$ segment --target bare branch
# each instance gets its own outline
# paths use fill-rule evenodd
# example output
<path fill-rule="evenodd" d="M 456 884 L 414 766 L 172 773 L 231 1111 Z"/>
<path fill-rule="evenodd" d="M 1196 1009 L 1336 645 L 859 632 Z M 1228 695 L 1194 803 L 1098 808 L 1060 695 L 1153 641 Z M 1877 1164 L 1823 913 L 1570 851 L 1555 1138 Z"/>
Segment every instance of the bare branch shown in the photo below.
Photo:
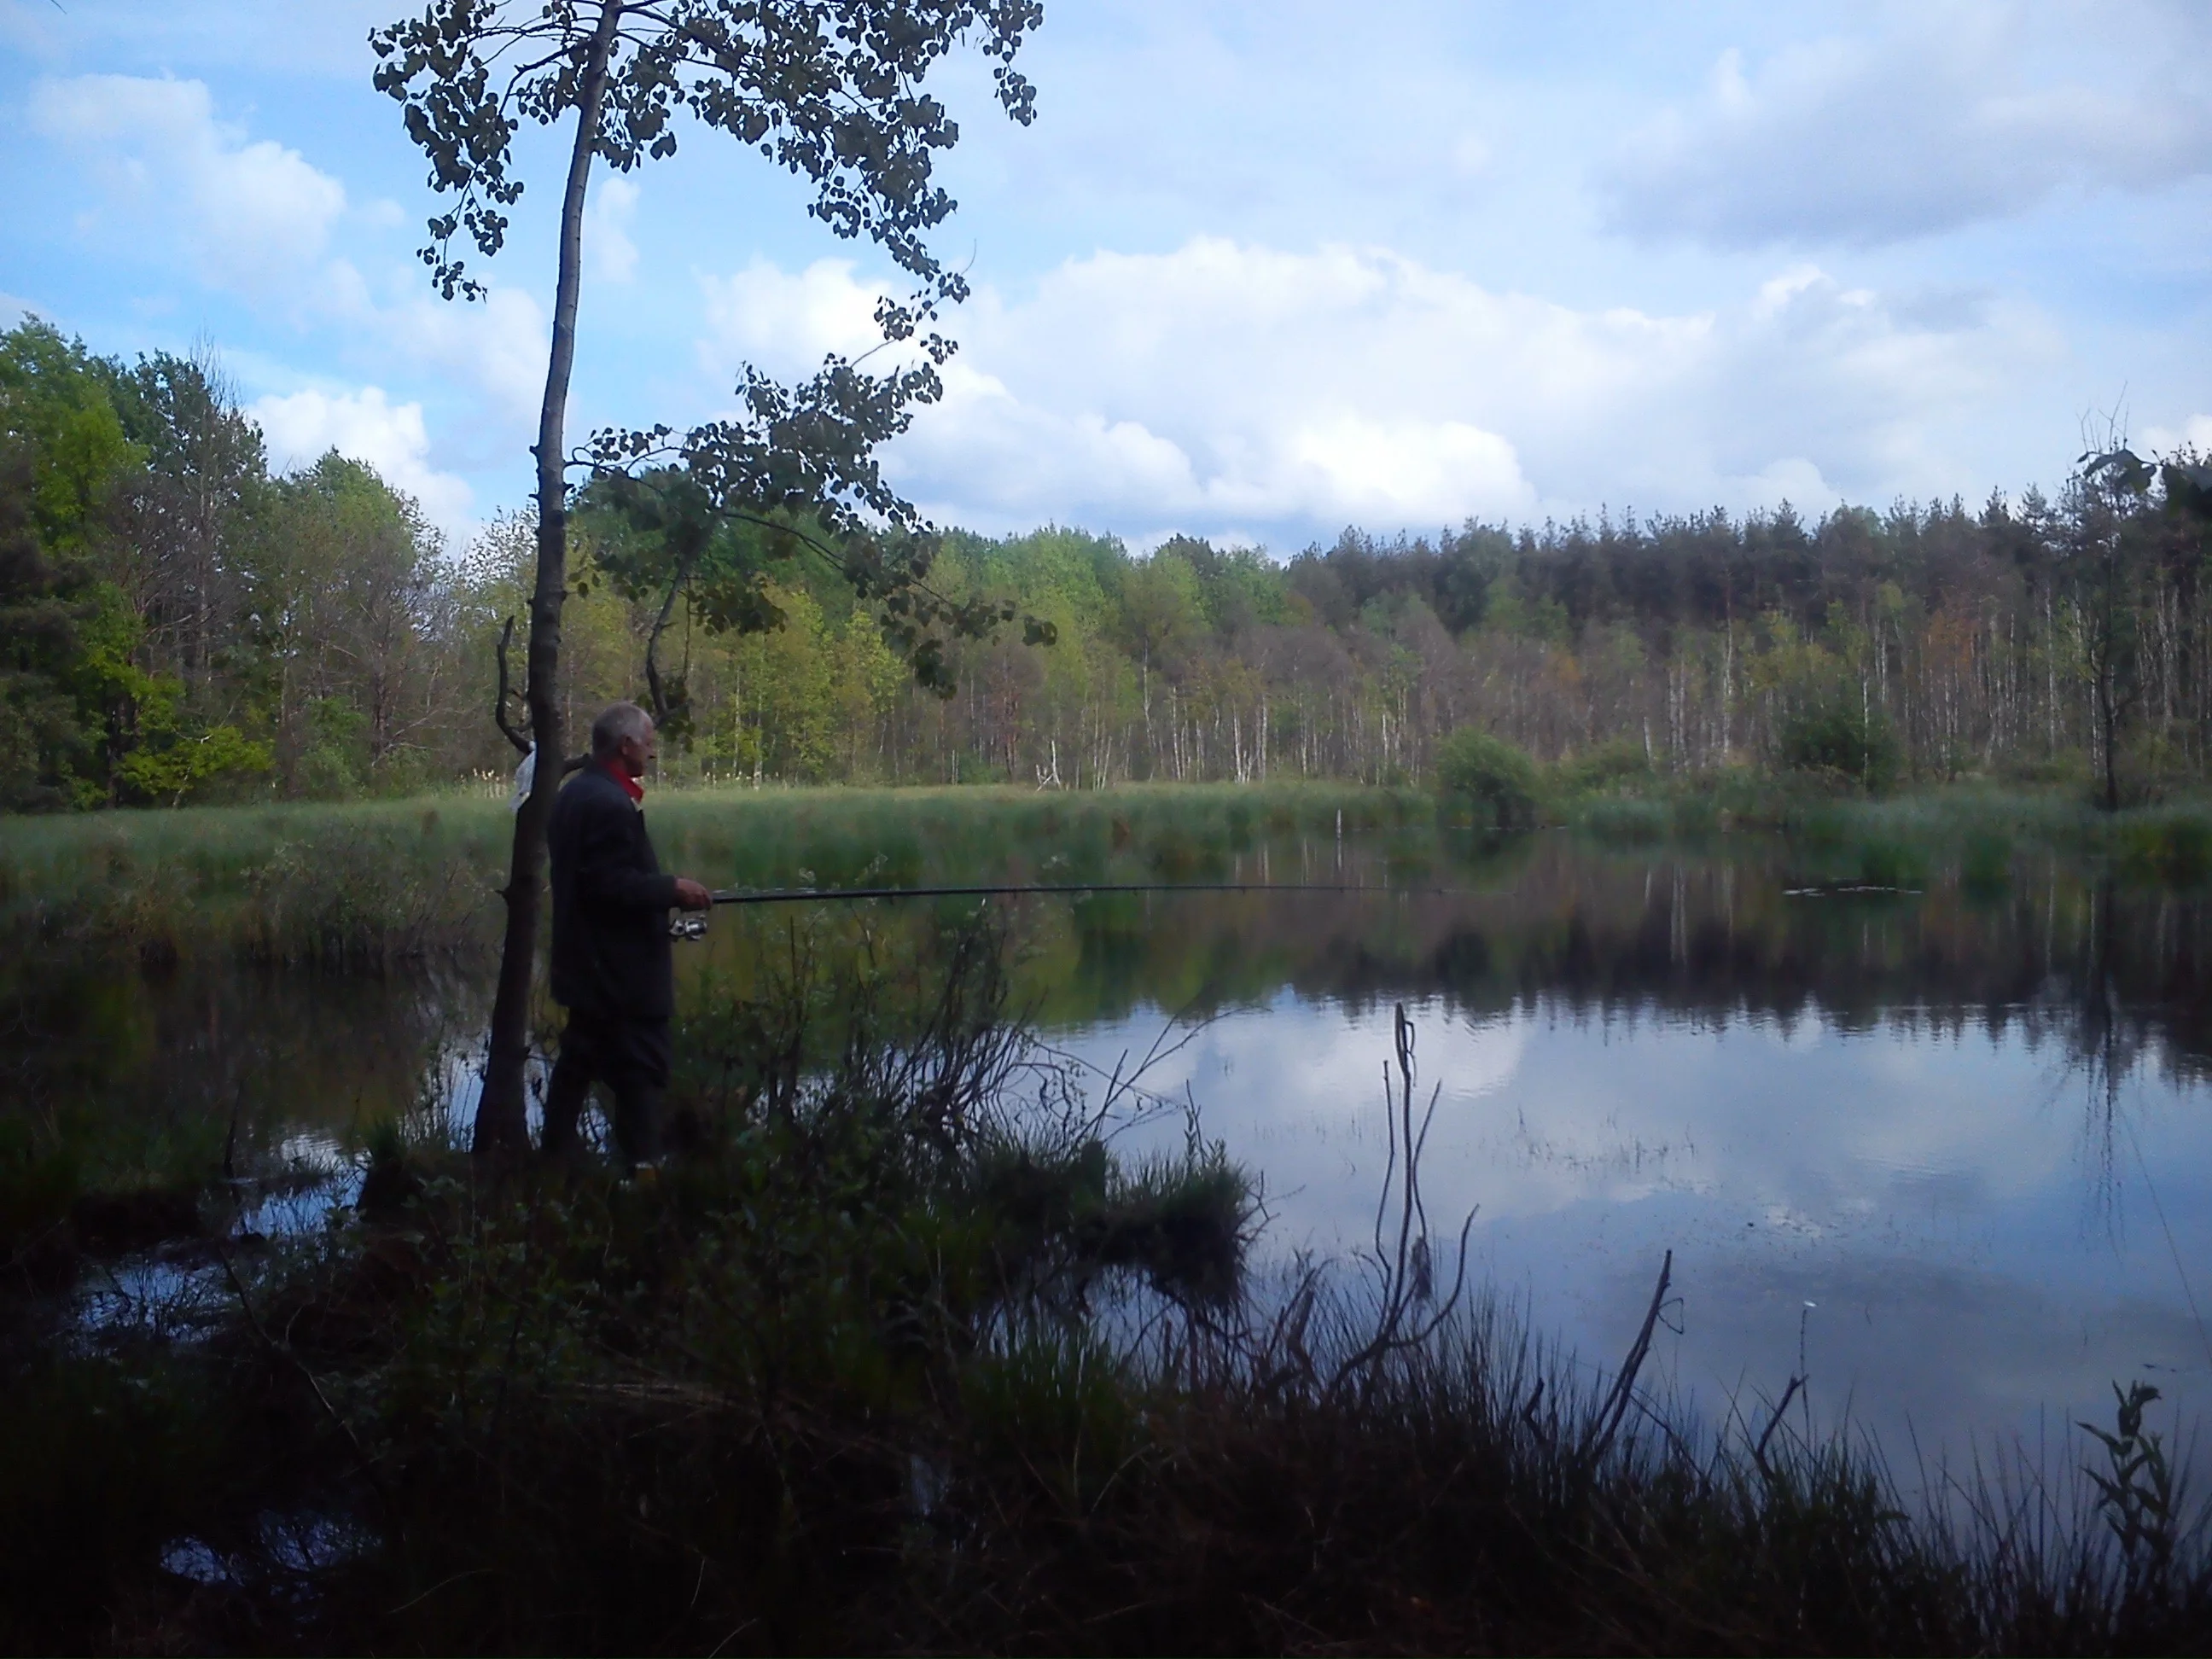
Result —
<path fill-rule="evenodd" d="M 505 621 L 496 649 L 497 689 L 492 713 L 495 724 L 519 754 L 528 754 L 532 747 L 530 738 L 509 720 L 507 711 L 511 692 L 509 656 L 514 619 L 511 616 Z"/>

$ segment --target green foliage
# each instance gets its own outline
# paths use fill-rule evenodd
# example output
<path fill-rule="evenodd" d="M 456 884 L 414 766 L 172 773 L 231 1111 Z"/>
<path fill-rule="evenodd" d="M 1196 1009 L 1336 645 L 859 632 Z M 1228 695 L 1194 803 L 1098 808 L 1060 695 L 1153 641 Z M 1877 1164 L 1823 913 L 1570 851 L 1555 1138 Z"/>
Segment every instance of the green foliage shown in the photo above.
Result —
<path fill-rule="evenodd" d="M 138 794 L 174 806 L 210 782 L 269 771 L 271 763 L 270 744 L 247 739 L 232 725 L 214 726 L 190 737 L 181 733 L 176 723 L 173 702 L 166 700 L 141 726 L 146 742 L 124 759 L 118 770 L 122 781 Z"/>
<path fill-rule="evenodd" d="M 109 793 L 101 750 L 130 686 L 117 677 L 127 670 L 137 621 L 112 584 L 100 581 L 97 562 L 119 480 L 137 462 L 99 374 L 82 349 L 35 318 L 0 336 L 0 763 L 9 780 L 0 786 L 0 808 L 94 805 Z"/>
<path fill-rule="evenodd" d="M 1465 727 L 1453 733 L 1439 747 L 1435 764 L 1439 792 L 1446 801 L 1472 807 L 1482 821 L 1499 829 L 1527 828 L 1536 821 L 1541 782 L 1534 763 L 1526 753 L 1504 740 L 1479 728 Z"/>
<path fill-rule="evenodd" d="M 1654 775 L 1650 757 L 1638 743 L 1623 738 L 1594 746 L 1566 759 L 1559 768 L 1560 782 L 1569 790 L 1579 793 L 1620 792 L 1646 781 Z"/>
<path fill-rule="evenodd" d="M 136 712 L 136 743 L 116 768 L 120 783 L 137 796 L 174 807 L 214 782 L 269 772 L 272 764 L 270 743 L 249 739 L 228 722 L 192 730 L 180 708 L 185 687 L 173 678 L 140 675 L 132 670 L 131 699 Z M 127 665 L 118 665 L 118 678 Z"/>
<path fill-rule="evenodd" d="M 957 299 L 965 288 L 957 274 L 943 273 L 921 240 L 954 206 L 933 180 L 933 153 L 956 143 L 958 129 L 936 100 L 919 95 L 918 86 L 959 45 L 974 44 L 991 60 L 997 100 L 1021 125 L 1033 120 L 1034 93 L 1012 62 L 1042 16 L 1036 4 L 981 5 L 972 0 L 931 0 L 895 29 L 841 26 L 835 9 L 817 4 L 775 21 L 721 0 L 691 0 L 674 19 L 647 12 L 629 21 L 605 64 L 605 110 L 594 149 L 620 172 L 675 153 L 681 112 L 762 153 L 816 188 L 811 212 L 847 238 L 865 234 L 939 293 Z M 538 17 L 438 0 L 420 15 L 372 32 L 376 86 L 402 105 L 409 136 L 431 159 L 434 187 L 458 197 L 453 210 L 430 221 L 431 244 L 422 252 L 445 296 L 483 292 L 447 246 L 463 228 L 486 258 L 502 246 L 507 220 L 498 210 L 520 198 L 525 184 L 512 169 L 515 115 L 550 125 L 580 106 L 586 88 L 580 74 L 599 17 L 570 9 Z"/>
<path fill-rule="evenodd" d="M 1448 726 L 1480 726 L 1551 764 L 1564 809 L 1588 816 L 1601 795 L 1667 793 L 1667 821 L 1779 822 L 1802 793 L 1975 774 L 2082 792 L 2124 810 L 2189 799 L 2212 753 L 2186 675 L 2212 625 L 2190 576 L 2205 548 L 2187 454 L 2151 466 L 2090 469 L 2058 501 L 1832 514 L 1815 526 L 1777 520 L 1571 523 L 1522 534 L 1479 524 L 1431 542 L 1345 538 L 1289 560 L 1178 537 L 1147 556 L 1064 526 L 1003 538 L 843 529 L 800 505 L 737 510 L 665 455 L 581 491 L 562 659 L 573 710 L 642 696 L 669 715 L 659 782 L 1019 783 L 1082 790 L 1137 781 L 1340 779 L 1394 786 L 1431 783 Z M 514 756 L 489 720 L 501 626 L 527 611 L 535 529 L 526 514 L 497 519 L 460 562 L 443 561 L 422 514 L 359 465 L 330 455 L 289 478 L 269 477 L 258 434 L 208 366 L 155 355 L 126 368 L 34 322 L 7 335 L 0 381 L 0 810 L 387 793 L 512 769 Z M 1622 835 L 1650 834 L 1653 811 L 1607 811 Z M 1787 775 L 1753 785 L 1738 774 L 1753 755 Z M 2172 653 L 2141 648 L 2171 629 Z"/>
<path fill-rule="evenodd" d="M 288 479 L 269 479 L 259 434 L 205 364 L 160 356 L 126 369 L 33 319 L 0 337 L 0 809 L 161 804 L 231 794 L 272 772 L 282 787 L 328 792 L 380 781 L 416 749 L 448 678 L 424 668 L 439 618 L 424 562 L 434 540 L 417 510 L 362 465 L 331 454 Z M 323 726 L 340 705 L 362 725 L 364 757 L 334 765 Z"/>
<path fill-rule="evenodd" d="M 2083 1421 L 2079 1426 L 2104 1446 L 2107 1468 L 2084 1470 L 2097 1491 L 2099 1505 L 2123 1553 L 2130 1593 L 2163 1590 L 2173 1561 L 2178 1522 L 2176 1477 L 2160 1435 L 2142 1430 L 2144 1408 L 2161 1397 L 2159 1389 L 2137 1380 L 2124 1394 L 2115 1381 L 2116 1425 L 2111 1431 Z"/>
<path fill-rule="evenodd" d="M 105 517 L 121 480 L 137 460 L 108 392 L 106 368 L 50 325 L 33 316 L 0 337 L 0 441 L 30 459 L 29 497 L 33 530 L 50 555 L 66 561 L 91 552 L 106 527 Z"/>
<path fill-rule="evenodd" d="M 342 697 L 321 697 L 312 700 L 306 708 L 307 749 L 295 763 L 295 772 L 305 794 L 337 799 L 353 793 L 362 784 L 367 760 L 363 738 L 368 720 L 361 710 Z"/>
<path fill-rule="evenodd" d="M 2153 805 L 2187 793 L 2197 781 L 2197 769 L 2174 736 L 2152 730 L 2136 732 L 2123 742 L 2113 770 L 2120 806 Z"/>
<path fill-rule="evenodd" d="M 1126 1169 L 1096 1137 L 1077 1136 L 1041 1145 L 1000 1136 L 979 1147 L 960 1203 L 987 1229 L 994 1270 L 1016 1282 L 1082 1295 L 1096 1279 L 1115 1270 L 1135 1271 L 1156 1289 L 1201 1304 L 1224 1304 L 1238 1293 L 1252 1199 L 1250 1178 L 1215 1146 L 1194 1157 Z"/>
<path fill-rule="evenodd" d="M 1872 794 L 1894 786 L 1901 769 L 1901 750 L 1887 716 L 1846 691 L 1813 701 L 1792 714 L 1782 727 L 1778 745 L 1782 763 L 1793 770 L 1831 776 Z"/>
<path fill-rule="evenodd" d="M 964 276 L 941 265 L 927 240 L 955 204 L 932 179 L 935 153 L 957 143 L 958 126 L 921 84 L 955 50 L 972 44 L 991 58 L 997 101 L 1019 124 L 1033 119 L 1034 92 L 1012 64 L 1042 15 L 1036 1 L 930 0 L 886 29 L 854 22 L 835 5 L 808 4 L 773 18 L 728 0 L 690 0 L 678 10 L 483 6 L 435 0 L 419 15 L 372 32 L 376 87 L 401 105 L 409 137 L 430 160 L 433 187 L 458 199 L 433 220 L 422 255 L 443 297 L 484 293 L 450 244 L 461 231 L 487 258 L 504 246 L 507 208 L 525 190 L 511 143 L 522 119 L 546 126 L 575 118 L 580 152 L 625 171 L 676 152 L 680 114 L 735 139 L 812 185 L 811 212 L 845 237 L 867 235 L 921 285 L 908 301 L 881 300 L 874 315 L 886 345 L 912 344 L 911 363 L 878 375 L 835 353 L 809 380 L 786 386 L 748 366 L 738 390 L 738 413 L 676 435 L 667 426 L 595 433 L 586 449 L 600 500 L 641 532 L 611 567 L 633 598 L 665 593 L 647 652 L 647 677 L 656 714 L 681 716 L 682 699 L 669 699 L 656 654 L 670 602 L 687 592 L 710 629 L 757 632 L 778 625 L 759 565 L 732 553 L 764 539 L 772 557 L 811 549 L 852 586 L 924 687 L 949 696 L 951 644 L 987 638 L 1015 612 L 1007 603 L 946 594 L 928 580 L 938 539 L 884 477 L 874 453 L 943 392 L 939 371 L 954 347 L 929 325 L 968 293 Z M 1024 638 L 1042 643 L 1050 624 L 1030 617 Z M 563 214 L 580 213 L 581 175 Z"/>
<path fill-rule="evenodd" d="M 2212 875 L 2212 826 L 2199 813 L 2172 811 L 2122 819 L 2113 826 L 2111 836 L 2119 867 L 2133 878 L 2185 889 L 2198 886 Z"/>
<path fill-rule="evenodd" d="M 1869 888 L 1909 892 L 1921 890 L 1926 884 L 1925 849 L 1905 842 L 1877 837 L 1863 842 L 1859 849 L 1858 879 Z"/>
<path fill-rule="evenodd" d="M 1483 619 L 1487 626 L 1504 635 L 1555 646 L 1569 644 L 1574 631 L 1572 619 L 1562 601 L 1550 593 L 1525 594 L 1512 575 L 1500 577 L 1490 588 Z"/>

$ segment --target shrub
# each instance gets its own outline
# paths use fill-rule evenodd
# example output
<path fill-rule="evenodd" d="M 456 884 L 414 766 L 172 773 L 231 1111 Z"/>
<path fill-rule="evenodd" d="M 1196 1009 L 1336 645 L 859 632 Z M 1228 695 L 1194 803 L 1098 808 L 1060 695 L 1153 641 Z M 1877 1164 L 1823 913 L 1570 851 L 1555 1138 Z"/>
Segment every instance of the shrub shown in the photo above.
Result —
<path fill-rule="evenodd" d="M 2001 763 L 1997 775 L 2007 783 L 2035 787 L 2053 787 L 2074 791 L 2087 791 L 2092 772 L 2086 755 L 2079 750 L 2069 750 L 2047 757 L 2017 757 Z"/>
<path fill-rule="evenodd" d="M 1790 769 L 1846 780 L 1870 793 L 1886 789 L 1896 781 L 1901 769 L 1901 748 L 1887 717 L 1847 691 L 1802 708 L 1785 721 L 1780 737 L 1781 760 Z"/>
<path fill-rule="evenodd" d="M 2154 732 L 2140 733 L 2121 745 L 2115 769 L 2121 804 L 2128 805 L 2149 805 L 2163 803 L 2190 788 L 2199 778 L 2185 751 L 2170 738 Z M 2102 786 L 2100 781 L 2092 786 L 2093 799 L 2102 804 Z"/>
<path fill-rule="evenodd" d="M 1478 818 L 1504 830 L 1533 825 L 1537 815 L 1539 778 L 1536 764 L 1527 753 L 1508 742 L 1479 728 L 1467 727 L 1453 732 L 1438 748 L 1436 763 L 1439 797 L 1449 806 L 1472 805 Z"/>
<path fill-rule="evenodd" d="M 1598 744 L 1562 763 L 1559 770 L 1561 781 L 1568 788 L 1582 793 L 1600 793 L 1613 790 L 1630 781 L 1647 779 L 1652 773 L 1652 762 L 1641 744 L 1625 738 Z"/>

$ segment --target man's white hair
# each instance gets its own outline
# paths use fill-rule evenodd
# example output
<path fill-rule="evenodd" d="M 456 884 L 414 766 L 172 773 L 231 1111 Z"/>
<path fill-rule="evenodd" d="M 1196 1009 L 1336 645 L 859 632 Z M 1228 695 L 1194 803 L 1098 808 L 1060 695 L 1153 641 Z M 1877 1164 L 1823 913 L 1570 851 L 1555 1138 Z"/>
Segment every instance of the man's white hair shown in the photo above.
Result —
<path fill-rule="evenodd" d="M 616 755 L 623 743 L 630 738 L 642 738 L 653 726 L 651 715 L 634 702 L 621 702 L 608 706 L 593 720 L 591 733 L 591 750 L 594 760 L 606 760 Z"/>

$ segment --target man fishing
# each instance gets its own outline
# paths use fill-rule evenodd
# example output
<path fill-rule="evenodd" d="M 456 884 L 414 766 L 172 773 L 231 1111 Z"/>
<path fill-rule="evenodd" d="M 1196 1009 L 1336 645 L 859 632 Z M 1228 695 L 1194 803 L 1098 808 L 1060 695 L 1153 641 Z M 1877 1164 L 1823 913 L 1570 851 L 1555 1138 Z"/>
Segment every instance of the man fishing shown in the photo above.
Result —
<path fill-rule="evenodd" d="M 614 1134 L 626 1170 L 633 1174 L 658 1166 L 660 1113 L 671 1070 L 673 994 L 669 910 L 706 910 L 713 901 L 708 890 L 695 879 L 662 874 L 643 818 L 643 776 L 657 753 L 654 720 L 635 703 L 618 702 L 604 710 L 592 724 L 590 762 L 560 791 L 547 828 L 553 898 L 551 990 L 569 1013 L 545 1101 L 542 1152 L 550 1158 L 573 1156 L 581 1103 L 594 1081 L 605 1081 L 615 1098 Z"/>

